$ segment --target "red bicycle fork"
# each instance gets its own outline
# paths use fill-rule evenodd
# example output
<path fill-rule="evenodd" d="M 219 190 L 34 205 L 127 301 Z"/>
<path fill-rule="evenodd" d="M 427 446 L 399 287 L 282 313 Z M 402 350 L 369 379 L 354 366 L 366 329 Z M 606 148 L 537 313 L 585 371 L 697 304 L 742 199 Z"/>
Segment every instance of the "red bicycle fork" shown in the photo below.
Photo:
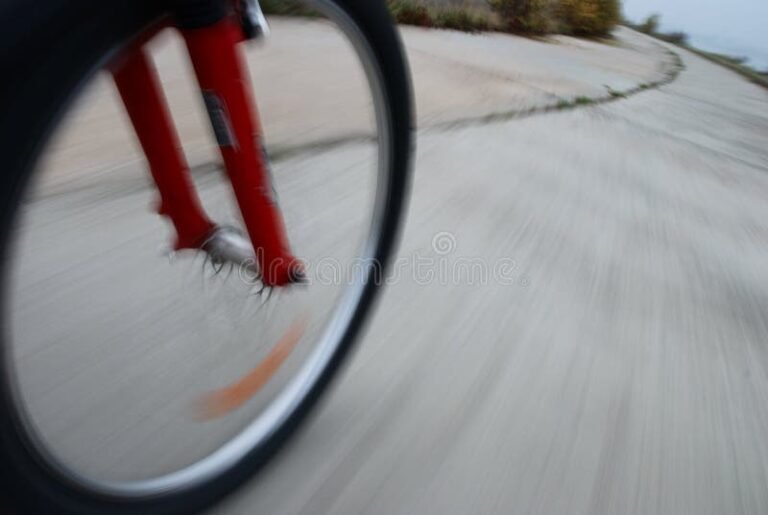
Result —
<path fill-rule="evenodd" d="M 266 286 L 284 286 L 303 279 L 303 267 L 290 251 L 283 218 L 275 197 L 268 160 L 263 150 L 262 135 L 255 106 L 251 96 L 245 64 L 236 46 L 243 40 L 242 30 L 236 20 L 228 16 L 209 26 L 180 30 L 187 47 L 226 169 L 236 197 L 253 248 L 261 279 Z M 170 219 L 177 233 L 176 249 L 200 249 L 216 228 L 204 211 L 198 198 L 154 68 L 145 51 L 140 46 L 130 50 L 113 72 L 114 79 L 148 162 L 152 177 L 160 193 L 161 201 L 159 212 Z"/>

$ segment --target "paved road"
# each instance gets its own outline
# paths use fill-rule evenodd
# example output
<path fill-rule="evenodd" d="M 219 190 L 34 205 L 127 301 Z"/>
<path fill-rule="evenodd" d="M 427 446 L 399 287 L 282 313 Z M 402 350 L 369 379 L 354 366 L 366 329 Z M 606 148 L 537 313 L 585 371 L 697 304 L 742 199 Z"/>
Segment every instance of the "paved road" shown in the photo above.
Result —
<path fill-rule="evenodd" d="M 407 277 L 391 287 L 362 348 L 325 408 L 274 466 L 216 513 L 296 513 L 757 514 L 768 513 L 768 142 L 768 93 L 697 57 L 682 52 L 686 69 L 673 85 L 609 105 L 445 132 L 421 131 L 411 214 L 401 255 L 427 255 L 435 234 L 450 233 L 457 245 L 446 257 L 453 267 L 457 258 L 480 258 L 490 264 L 509 257 L 519 265 L 516 279 L 471 286 L 466 280 L 423 286 Z"/>
<path fill-rule="evenodd" d="M 413 74 L 418 126 L 424 128 L 488 115 L 550 106 L 579 97 L 605 97 L 610 89 L 619 92 L 665 79 L 674 68 L 673 60 L 656 41 L 622 28 L 615 43 L 610 45 L 559 36 L 548 42 L 497 34 L 481 35 L 403 27 L 402 31 Z M 362 71 L 346 41 L 328 24 L 276 18 L 272 23 L 273 32 L 267 45 L 250 44 L 245 49 L 270 152 L 353 137 L 370 131 L 369 111 L 360 107 L 371 99 L 367 90 L 361 87 Z M 55 173 L 45 177 L 52 181 L 92 180 L 94 173 L 143 177 L 143 157 L 134 144 L 132 130 L 109 78 L 101 77 L 90 89 L 56 142 Z M 209 127 L 181 39 L 168 31 L 152 42 L 152 52 L 185 153 L 192 164 L 207 163 L 218 158 L 211 140 Z"/>
<path fill-rule="evenodd" d="M 271 467 L 213 513 L 229 514 L 290 513 L 760 514 L 768 513 L 768 118 L 768 93 L 691 54 L 680 52 L 686 68 L 673 84 L 600 106 L 452 129 L 422 113 L 412 206 L 402 246 L 398 280 L 391 284 L 362 346 L 322 410 Z M 47 249 L 23 265 L 36 280 L 22 288 L 18 326 L 60 346 L 33 345 L 22 353 L 34 369 L 29 392 L 40 394 L 39 410 L 49 409 L 50 435 L 75 455 L 130 462 L 139 447 L 149 453 L 165 453 L 183 438 L 161 418 L 156 423 L 167 435 L 143 434 L 121 447 L 112 440 L 136 408 L 159 410 L 199 372 L 189 360 L 173 361 L 173 350 L 237 362 L 243 355 L 223 352 L 224 342 L 187 342 L 183 330 L 142 340 L 133 333 L 177 312 L 150 313 L 142 303 L 143 283 L 157 287 L 168 275 L 144 271 L 143 255 L 133 261 L 119 258 L 157 226 L 133 224 L 140 185 L 119 198 L 82 187 L 54 194 L 36 222 Z M 125 335 L 131 345 L 116 347 L 78 338 L 76 316 L 93 316 L 96 333 Z M 67 291 L 91 282 L 114 294 L 104 298 L 81 298 L 67 312 L 50 309 Z M 589 66 L 614 68 L 613 80 L 635 85 L 649 76 L 629 77 L 612 64 L 628 55 L 620 47 L 614 61 L 589 57 L 573 76 L 589 81 Z M 295 185 L 316 184 L 301 161 L 290 161 L 285 172 L 287 191 L 320 202 Z M 70 252 L 93 248 L 95 266 L 76 273 L 60 269 Z M 71 391 L 101 410 L 91 434 L 76 428 L 92 411 L 76 411 Z M 60 231 L 64 211 L 87 235 L 75 245 Z M 438 33 L 447 42 L 491 47 L 483 37 Z M 113 374 L 142 359 L 152 367 L 117 383 Z M 348 185 L 350 177 L 321 183 L 340 206 L 348 199 L 334 187 Z M 598 70 L 594 84 L 580 83 L 566 94 L 604 90 Z M 458 97 L 463 119 L 474 101 L 469 87 Z M 406 39 L 415 50 L 428 35 L 413 31 Z M 129 400 L 127 412 L 115 412 L 107 400 Z M 551 70 L 567 61 L 552 44 Z M 354 163 L 365 149 L 350 146 L 343 155 Z M 521 88 L 514 77 L 500 76 L 497 84 Z M 209 182 L 202 187 L 206 196 L 225 195 Z M 649 75 L 660 74 L 655 57 L 645 62 Z M 123 186 L 121 174 L 107 168 L 103 175 Z M 121 274 L 106 266 L 104 256 L 122 263 Z M 348 228 L 336 222 L 334 237 L 342 238 Z M 112 201 L 110 213 L 98 211 L 104 199 Z M 104 155 L 126 149 L 104 145 Z M 566 95 L 543 89 L 545 99 Z M 72 375 L 55 381 L 51 371 Z M 220 363 L 225 372 L 239 363 Z M 541 82 L 558 85 L 554 75 Z M 545 45 L 526 41 L 509 45 Z"/>

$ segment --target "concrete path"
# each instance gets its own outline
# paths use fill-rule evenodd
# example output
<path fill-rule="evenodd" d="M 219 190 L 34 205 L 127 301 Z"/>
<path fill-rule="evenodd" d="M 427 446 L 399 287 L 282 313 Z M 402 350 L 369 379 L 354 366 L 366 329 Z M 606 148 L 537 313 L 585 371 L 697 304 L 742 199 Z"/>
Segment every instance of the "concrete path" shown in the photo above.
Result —
<path fill-rule="evenodd" d="M 481 286 L 462 280 L 424 286 L 407 277 L 390 288 L 375 321 L 351 368 L 318 417 L 272 467 L 216 513 L 327 513 L 670 514 L 762 514 L 768 511 L 768 202 L 768 94 L 727 71 L 682 51 L 687 69 L 673 85 L 609 105 L 450 132 L 421 132 L 412 209 L 401 255 L 430 255 L 456 265 L 460 258 L 479 258 L 490 266 L 511 257 L 518 268 Z M 430 250 L 436 234 L 449 240 L 447 256 Z"/>
<path fill-rule="evenodd" d="M 560 36 L 546 42 L 497 34 L 479 35 L 405 27 L 401 28 L 412 68 L 418 127 L 423 128 L 500 113 L 554 105 L 580 97 L 595 98 L 605 97 L 610 89 L 618 92 L 663 80 L 676 70 L 673 57 L 655 41 L 621 28 L 616 41 L 609 45 Z M 364 107 L 370 98 L 359 63 L 342 35 L 328 24 L 312 21 L 275 18 L 272 35 L 267 45 L 247 44 L 246 57 L 271 153 L 358 137 L 371 133 L 370 110 Z M 91 180 L 94 174 L 142 176 L 143 157 L 133 142 L 132 131 L 109 77 L 102 77 L 93 84 L 55 143 L 56 153 L 48 158 L 55 166 L 55 174 L 46 174 L 46 180 L 56 182 Z M 153 55 L 184 150 L 192 164 L 206 163 L 218 159 L 210 134 L 209 125 L 181 39 L 169 30 L 152 42 Z"/>

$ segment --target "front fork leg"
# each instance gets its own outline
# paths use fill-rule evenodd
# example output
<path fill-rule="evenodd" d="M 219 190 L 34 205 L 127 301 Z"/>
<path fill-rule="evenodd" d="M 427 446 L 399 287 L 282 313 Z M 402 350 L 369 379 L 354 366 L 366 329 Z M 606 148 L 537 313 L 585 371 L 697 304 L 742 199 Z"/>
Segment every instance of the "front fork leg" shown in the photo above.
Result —
<path fill-rule="evenodd" d="M 228 174 L 249 236 L 255 250 L 262 281 L 266 286 L 281 286 L 303 280 L 304 268 L 290 251 L 283 220 L 273 187 L 267 158 L 263 149 L 262 136 L 254 103 L 251 98 L 245 65 L 236 46 L 243 38 L 242 29 L 233 17 L 227 16 L 212 24 L 198 28 L 185 28 L 181 30 L 195 71 Z"/>
<path fill-rule="evenodd" d="M 211 234 L 215 227 L 204 212 L 192 184 L 187 166 L 160 87 L 156 72 L 150 60 L 141 47 L 136 47 L 128 52 L 112 71 L 113 77 L 148 162 L 152 176 L 160 194 L 159 212 L 170 219 L 177 232 L 176 250 L 199 248 Z"/>

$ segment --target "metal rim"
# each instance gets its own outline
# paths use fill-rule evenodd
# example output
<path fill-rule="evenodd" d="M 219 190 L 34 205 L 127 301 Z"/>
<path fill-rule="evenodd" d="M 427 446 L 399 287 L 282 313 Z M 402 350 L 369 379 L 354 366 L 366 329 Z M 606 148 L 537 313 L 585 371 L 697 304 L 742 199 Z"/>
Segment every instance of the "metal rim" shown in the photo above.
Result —
<path fill-rule="evenodd" d="M 335 24 L 348 39 L 364 69 L 374 106 L 378 145 L 378 162 L 374 200 L 369 231 L 359 255 L 367 267 L 356 267 L 356 275 L 347 287 L 314 348 L 297 373 L 263 411 L 237 435 L 208 456 L 178 471 L 151 479 L 127 482 L 97 481 L 86 477 L 63 464 L 43 444 L 25 407 L 13 378 L 17 374 L 7 355 L 4 360 L 7 364 L 6 377 L 9 381 L 12 401 L 26 437 L 33 446 L 35 452 L 53 472 L 66 482 L 96 494 L 119 499 L 137 500 L 181 492 L 198 487 L 227 472 L 255 449 L 263 445 L 287 422 L 320 379 L 323 372 L 329 365 L 360 305 L 366 285 L 375 278 L 382 264 L 376 262 L 376 254 L 386 220 L 392 158 L 392 127 L 383 77 L 375 52 L 354 20 L 340 7 L 331 0 L 300 0 L 317 10 Z"/>

